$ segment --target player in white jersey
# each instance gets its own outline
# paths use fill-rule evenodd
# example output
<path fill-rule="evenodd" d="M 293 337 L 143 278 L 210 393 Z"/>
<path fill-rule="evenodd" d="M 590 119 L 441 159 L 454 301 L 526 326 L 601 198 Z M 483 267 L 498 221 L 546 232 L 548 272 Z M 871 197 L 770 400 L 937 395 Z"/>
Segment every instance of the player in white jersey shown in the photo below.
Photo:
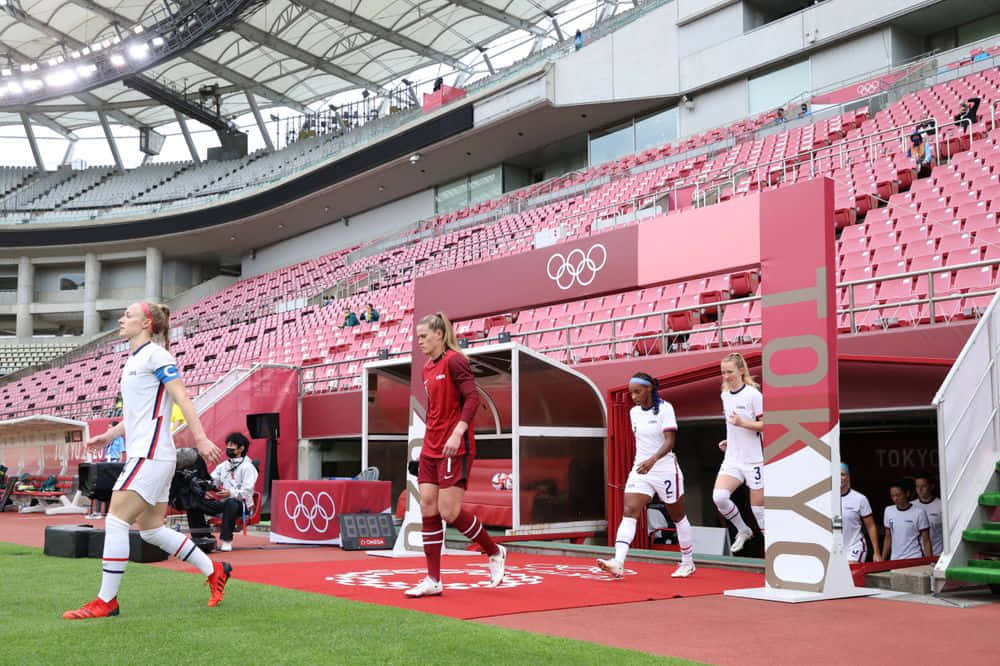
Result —
<path fill-rule="evenodd" d="M 629 380 L 628 389 L 635 406 L 629 412 L 636 445 L 634 464 L 626 482 L 623 517 L 617 531 L 614 558 L 597 560 L 599 566 L 617 578 L 624 577 L 624 563 L 636 530 L 637 519 L 655 493 L 663 501 L 671 518 L 675 524 L 681 552 L 681 565 L 672 573 L 672 577 L 687 577 L 694 573 L 692 528 L 686 516 L 684 501 L 684 480 L 674 452 L 677 424 L 673 406 L 659 395 L 658 381 L 645 373 L 638 373 Z"/>
<path fill-rule="evenodd" d="M 923 509 L 928 518 L 932 551 L 933 556 L 940 555 L 943 551 L 943 532 L 941 499 L 935 496 L 935 490 L 933 480 L 927 475 L 915 476 L 915 488 L 919 507 Z"/>
<path fill-rule="evenodd" d="M 162 305 L 143 301 L 131 304 L 119 320 L 119 335 L 128 340 L 130 353 L 122 372 L 121 383 L 124 421 L 88 441 L 88 446 L 100 450 L 116 437 L 125 435 L 127 460 L 115 486 L 106 520 L 102 568 L 102 584 L 97 598 L 78 609 L 64 612 L 65 619 L 85 619 L 119 615 L 117 595 L 129 555 L 129 531 L 131 524 L 137 523 L 142 539 L 191 564 L 207 576 L 211 592 L 208 606 L 215 606 L 221 601 L 232 567 L 226 562 L 213 562 L 187 536 L 164 526 L 169 489 L 176 463 L 176 453 L 170 429 L 171 405 L 176 402 L 183 413 L 194 437 L 198 452 L 210 463 L 221 459 L 221 451 L 206 436 L 197 414 L 180 378 L 174 359 L 165 347 L 169 344 L 169 309 Z M 164 347 L 152 341 L 154 336 L 162 336 Z"/>
<path fill-rule="evenodd" d="M 885 508 L 884 517 L 885 536 L 882 553 L 884 558 L 894 560 L 921 558 L 927 556 L 932 552 L 929 535 L 929 525 L 926 514 L 918 505 L 911 503 L 903 483 L 893 484 L 890 489 L 890 497 L 893 504 Z"/>
<path fill-rule="evenodd" d="M 867 546 L 862 529 L 866 530 L 873 548 L 873 561 L 878 562 L 882 561 L 876 526 L 869 501 L 863 494 L 851 488 L 849 469 L 845 463 L 841 463 L 841 488 L 842 530 L 844 551 L 850 561 L 862 563 L 867 560 Z"/>
<path fill-rule="evenodd" d="M 740 514 L 739 509 L 729 497 L 741 484 L 746 484 L 749 490 L 751 508 L 759 528 L 763 533 L 764 527 L 764 467 L 762 447 L 763 417 L 763 398 L 758 386 L 750 374 L 744 358 L 738 353 L 730 353 L 721 361 L 723 411 L 727 426 L 727 438 L 719 443 L 719 447 L 725 454 L 713 491 L 713 500 L 722 516 L 738 530 L 730 549 L 732 553 L 740 552 L 753 533 Z"/>

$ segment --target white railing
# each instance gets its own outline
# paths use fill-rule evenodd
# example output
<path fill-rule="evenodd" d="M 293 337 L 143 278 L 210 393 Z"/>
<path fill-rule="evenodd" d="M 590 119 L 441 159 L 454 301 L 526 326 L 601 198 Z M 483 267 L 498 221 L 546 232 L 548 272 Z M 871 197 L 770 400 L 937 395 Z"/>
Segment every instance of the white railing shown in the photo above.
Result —
<path fill-rule="evenodd" d="M 997 310 L 1000 297 L 998 292 L 989 305 L 933 400 L 937 413 L 940 486 L 942 502 L 943 552 L 933 571 L 933 578 L 939 589 L 952 562 L 963 564 L 967 561 L 969 553 L 961 535 L 977 514 L 979 496 L 991 481 L 995 484 L 995 465 L 1000 454 L 1000 345 L 1000 314 Z"/>

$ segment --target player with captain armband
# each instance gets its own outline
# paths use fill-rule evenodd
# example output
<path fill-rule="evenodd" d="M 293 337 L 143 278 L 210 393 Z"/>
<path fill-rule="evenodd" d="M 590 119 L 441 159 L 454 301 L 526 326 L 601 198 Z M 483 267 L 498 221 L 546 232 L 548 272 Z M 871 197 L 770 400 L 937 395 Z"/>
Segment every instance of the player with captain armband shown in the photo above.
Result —
<path fill-rule="evenodd" d="M 663 501 L 675 525 L 681 552 L 681 565 L 672 573 L 672 577 L 688 577 L 694 573 L 692 528 L 686 516 L 684 501 L 684 479 L 674 451 L 677 427 L 673 406 L 659 395 L 658 381 L 645 373 L 637 373 L 629 380 L 628 389 L 635 406 L 629 412 L 636 445 L 636 456 L 625 486 L 623 517 L 617 531 L 614 557 L 610 559 L 597 559 L 598 565 L 617 579 L 624 577 L 624 564 L 636 530 L 637 518 L 655 494 Z"/>
<path fill-rule="evenodd" d="M 749 489 L 751 509 L 760 530 L 764 531 L 764 465 L 762 448 L 763 416 L 763 398 L 758 386 L 750 374 L 745 360 L 740 353 L 729 353 L 720 364 L 723 380 L 721 396 L 728 437 L 719 443 L 719 447 L 725 454 L 713 491 L 713 500 L 721 515 L 738 530 L 730 549 L 731 553 L 739 553 L 753 534 L 751 529 L 744 521 L 737 506 L 731 499 L 732 492 L 745 483 Z"/>

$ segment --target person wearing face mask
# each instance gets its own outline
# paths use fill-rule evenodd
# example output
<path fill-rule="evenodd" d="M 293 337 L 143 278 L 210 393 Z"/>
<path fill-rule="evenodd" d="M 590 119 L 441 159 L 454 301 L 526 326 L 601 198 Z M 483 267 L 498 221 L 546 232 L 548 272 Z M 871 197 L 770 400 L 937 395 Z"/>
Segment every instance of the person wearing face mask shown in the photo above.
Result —
<path fill-rule="evenodd" d="M 220 464 L 210 474 L 216 490 L 207 494 L 199 500 L 199 505 L 187 510 L 189 526 L 192 531 L 208 529 L 204 515 L 222 516 L 222 523 L 220 533 L 221 541 L 220 550 L 225 552 L 232 551 L 233 530 L 237 519 L 253 513 L 253 494 L 259 473 L 248 456 L 249 440 L 240 432 L 232 432 L 226 438 L 226 454 L 228 459 Z"/>

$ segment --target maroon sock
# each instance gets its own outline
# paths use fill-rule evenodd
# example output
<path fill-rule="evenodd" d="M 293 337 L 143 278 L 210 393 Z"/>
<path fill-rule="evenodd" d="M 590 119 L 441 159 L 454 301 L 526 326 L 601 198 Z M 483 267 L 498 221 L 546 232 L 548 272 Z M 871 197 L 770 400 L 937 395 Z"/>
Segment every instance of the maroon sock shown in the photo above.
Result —
<path fill-rule="evenodd" d="M 476 515 L 463 508 L 452 523 L 453 526 L 464 534 L 469 539 L 479 545 L 486 554 L 490 556 L 497 554 L 499 549 L 486 530 Z"/>
<path fill-rule="evenodd" d="M 423 527 L 422 531 L 423 547 L 427 563 L 428 576 L 435 581 L 441 581 L 440 571 L 441 555 L 444 538 L 444 528 L 442 518 L 438 515 L 429 517 L 425 515 L 422 520 Z"/>

